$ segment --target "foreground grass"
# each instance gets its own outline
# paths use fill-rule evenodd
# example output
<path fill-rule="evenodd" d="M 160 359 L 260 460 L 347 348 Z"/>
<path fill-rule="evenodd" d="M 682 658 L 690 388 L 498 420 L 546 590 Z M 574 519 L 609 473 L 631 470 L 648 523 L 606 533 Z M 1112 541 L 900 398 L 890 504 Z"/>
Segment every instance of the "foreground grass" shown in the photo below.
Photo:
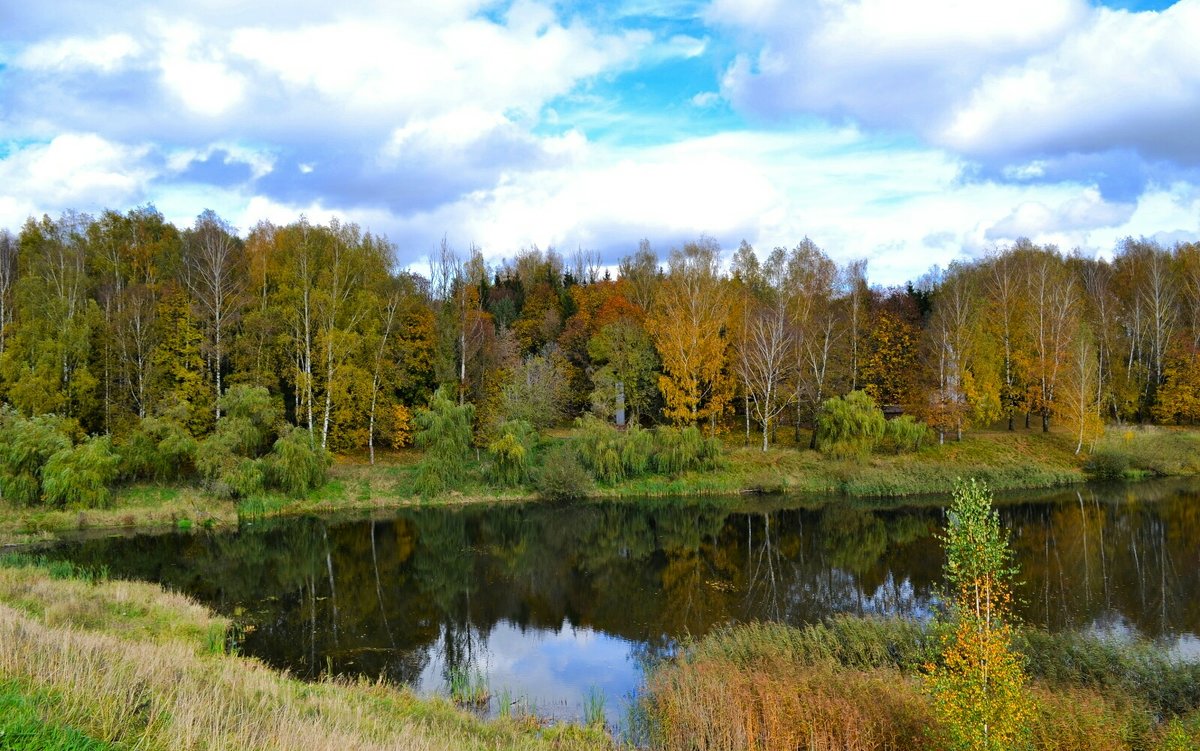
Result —
<path fill-rule="evenodd" d="M 307 684 L 225 651 L 227 622 L 184 597 L 150 584 L 56 575 L 35 560 L 10 560 L 0 563 L 0 719 L 0 748 L 106 749 L 113 746 L 155 749 L 603 749 L 611 745 L 603 733 L 571 725 L 542 727 L 527 719 L 483 721 L 443 700 L 418 698 L 409 690 L 374 683 L 333 679 Z"/>
<path fill-rule="evenodd" d="M 845 618 L 801 629 L 775 624 L 752 624 L 719 630 L 684 649 L 679 657 L 651 671 L 643 706 L 649 741 L 659 748 L 699 750 L 769 748 L 840 749 L 847 751 L 881 751 L 885 749 L 946 749 L 947 741 L 919 684 L 923 666 L 937 659 L 931 633 L 911 622 Z M 1171 751 L 1200 748 L 1200 665 L 1171 662 L 1148 645 L 1118 645 L 1082 635 L 1031 633 L 1016 645 L 1026 658 L 1037 710 L 1027 737 L 1032 748 L 1068 751 Z"/>
<path fill-rule="evenodd" d="M 767 452 L 745 445 L 739 436 L 727 436 L 721 468 L 671 475 L 650 474 L 613 484 L 595 484 L 586 491 L 592 497 L 631 498 L 708 495 L 727 496 L 749 493 L 803 493 L 863 498 L 948 493 L 958 477 L 976 477 L 996 490 L 1048 488 L 1084 482 L 1087 455 L 1075 455 L 1073 439 L 1064 433 L 976 431 L 960 441 L 924 445 L 918 452 L 899 454 L 876 453 L 859 460 L 837 460 L 807 449 L 807 438 L 802 436 L 799 448 L 789 443 L 790 431 L 781 433 L 782 445 Z M 0 546 L 51 540 L 59 533 L 82 530 L 227 528 L 246 518 L 395 508 L 415 504 L 446 504 L 529 501 L 538 498 L 532 485 L 501 489 L 488 480 L 485 460 L 470 461 L 461 486 L 434 499 L 421 497 L 415 490 L 414 469 L 422 454 L 414 450 L 381 453 L 378 463 L 371 466 L 362 454 L 337 457 L 326 485 L 299 498 L 267 493 L 235 503 L 216 499 L 195 488 L 143 485 L 119 488 L 110 509 L 67 510 L 18 508 L 0 503 Z M 1200 432 L 1159 428 L 1111 429 L 1096 447 L 1098 453 L 1119 456 L 1128 477 L 1200 475 Z M 570 430 L 546 438 L 543 454 L 550 444 L 569 439 Z"/>

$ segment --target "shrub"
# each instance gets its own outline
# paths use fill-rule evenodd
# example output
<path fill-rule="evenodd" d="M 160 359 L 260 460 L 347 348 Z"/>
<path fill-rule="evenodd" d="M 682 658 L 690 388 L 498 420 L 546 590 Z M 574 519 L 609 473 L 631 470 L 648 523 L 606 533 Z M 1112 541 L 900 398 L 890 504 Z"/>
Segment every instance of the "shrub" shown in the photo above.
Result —
<path fill-rule="evenodd" d="M 897 454 L 906 451 L 915 451 L 919 450 L 921 442 L 927 438 L 929 430 L 925 424 L 918 421 L 910 415 L 903 415 L 892 420 L 886 422 L 885 435 L 895 448 Z"/>
<path fill-rule="evenodd" d="M 1130 468 L 1131 459 L 1127 453 L 1120 451 L 1108 449 L 1100 449 L 1093 453 L 1084 464 L 1084 470 L 1090 478 L 1098 480 L 1119 480 L 1125 478 Z"/>
<path fill-rule="evenodd" d="M 624 459 L 622 455 L 623 443 L 621 431 L 590 414 L 577 419 L 576 424 L 579 429 L 575 442 L 580 459 L 590 472 L 601 482 L 612 483 L 620 481 L 627 475 Z"/>
<path fill-rule="evenodd" d="M 0 412 L 0 496 L 18 505 L 32 506 L 41 503 L 43 468 L 52 455 L 71 447 L 66 421 L 53 416 L 44 416 L 25 418 L 12 411 Z"/>
<path fill-rule="evenodd" d="M 576 421 L 579 431 L 575 441 L 581 460 L 590 472 L 600 481 L 610 483 L 644 474 L 649 470 L 655 449 L 654 434 L 641 428 L 635 424 L 622 431 L 589 413 Z"/>
<path fill-rule="evenodd" d="M 537 438 L 537 430 L 530 424 L 523 421 L 507 421 L 498 426 L 496 437 L 488 443 L 487 449 L 490 460 L 490 473 L 493 480 L 503 485 L 512 486 L 520 485 L 528 479 L 535 445 Z"/>
<path fill-rule="evenodd" d="M 415 444 L 424 449 L 425 455 L 416 467 L 416 483 L 418 491 L 425 495 L 436 494 L 458 483 L 464 473 L 465 464 L 471 450 L 472 428 L 475 413 L 473 404 L 457 404 L 452 400 L 448 387 L 442 386 L 432 395 L 429 407 L 418 411 L 414 421 L 418 429 L 414 437 Z"/>
<path fill-rule="evenodd" d="M 264 472 L 257 459 L 241 455 L 236 451 L 237 437 L 217 431 L 199 443 L 196 454 L 196 467 L 208 491 L 221 498 L 239 498 L 262 490 L 264 486 Z"/>
<path fill-rule="evenodd" d="M 117 449 L 120 460 L 120 474 L 127 479 L 177 480 L 193 471 L 197 442 L 180 422 L 167 418 L 145 418 Z"/>
<path fill-rule="evenodd" d="M 541 497 L 552 500 L 565 500 L 583 498 L 591 486 L 591 478 L 580 462 L 574 450 L 569 445 L 558 445 L 547 454 L 544 464 L 536 477 L 536 487 Z"/>
<path fill-rule="evenodd" d="M 864 456 L 871 451 L 886 431 L 886 420 L 872 398 L 863 391 L 853 391 L 843 397 L 834 397 L 824 402 L 817 416 L 817 440 L 822 451 L 838 458 L 851 458 Z"/>
<path fill-rule="evenodd" d="M 676 474 L 691 470 L 716 468 L 720 457 L 720 445 L 716 438 L 705 438 L 696 425 L 683 428 L 665 427 L 658 428 L 655 434 L 655 442 L 654 465 L 659 472 L 667 474 Z"/>
<path fill-rule="evenodd" d="M 292 495 L 301 495 L 324 484 L 330 460 L 328 452 L 316 445 L 311 434 L 305 429 L 293 427 L 284 432 L 276 441 L 271 452 L 265 459 L 267 482 L 272 486 Z"/>
<path fill-rule="evenodd" d="M 69 505 L 90 508 L 107 506 L 111 497 L 108 485 L 117 478 L 119 459 L 112 451 L 110 439 L 106 436 L 91 438 L 76 446 L 58 451 L 48 460 L 42 470 L 42 482 L 46 502 L 59 507 Z"/>
<path fill-rule="evenodd" d="M 257 457 L 267 452 L 273 443 L 279 426 L 282 422 L 282 411 L 278 403 L 271 396 L 266 388 L 238 385 L 229 388 L 217 401 L 222 414 L 214 432 L 222 434 L 224 440 L 237 455 L 250 457 Z"/>

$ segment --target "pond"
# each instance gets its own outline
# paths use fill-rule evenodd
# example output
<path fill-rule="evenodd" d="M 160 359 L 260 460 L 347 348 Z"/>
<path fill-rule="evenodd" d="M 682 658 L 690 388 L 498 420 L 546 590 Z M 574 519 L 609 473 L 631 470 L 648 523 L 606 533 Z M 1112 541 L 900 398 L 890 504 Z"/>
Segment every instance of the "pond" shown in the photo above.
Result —
<path fill-rule="evenodd" d="M 114 576 L 151 580 L 190 594 L 244 625 L 241 651 L 305 678 L 327 673 L 379 676 L 429 692 L 444 692 L 452 675 L 482 675 L 492 692 L 491 712 L 502 703 L 550 717 L 578 718 L 601 697 L 610 722 L 620 723 L 646 660 L 669 652 L 683 635 L 698 636 L 727 621 L 772 620 L 804 625 L 835 613 L 888 614 L 926 619 L 935 607 L 943 557 L 935 535 L 945 522 L 938 501 L 886 508 L 844 500 L 758 498 L 742 500 L 676 500 L 412 508 L 366 518 L 300 518 L 254 521 L 228 533 L 196 532 L 77 540 L 57 547 L 53 553 L 86 565 L 105 565 Z M 1086 629 L 1120 637 L 1142 635 L 1185 657 L 1200 658 L 1200 487 L 1193 480 L 1000 496 L 998 504 L 1019 564 L 1018 609 L 1025 622 L 1054 629 Z"/>

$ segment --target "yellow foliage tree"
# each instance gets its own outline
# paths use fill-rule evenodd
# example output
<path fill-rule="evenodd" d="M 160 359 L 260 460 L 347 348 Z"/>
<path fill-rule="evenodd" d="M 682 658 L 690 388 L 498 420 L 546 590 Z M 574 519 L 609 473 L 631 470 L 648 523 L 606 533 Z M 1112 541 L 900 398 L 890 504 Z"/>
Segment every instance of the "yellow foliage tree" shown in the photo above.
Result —
<path fill-rule="evenodd" d="M 731 407 L 735 384 L 727 371 L 728 355 L 727 322 L 730 296 L 718 270 L 718 249 L 714 241 L 703 239 L 671 252 L 667 273 L 646 324 L 661 359 L 664 373 L 659 379 L 659 387 L 665 399 L 664 415 L 676 423 L 694 424 L 707 418 L 715 428 L 717 418 Z"/>
<path fill-rule="evenodd" d="M 1034 707 L 1025 689 L 1026 677 L 1019 656 L 1012 650 L 1011 598 L 1012 554 L 991 503 L 991 495 L 986 485 L 973 480 L 957 484 L 949 511 L 949 526 L 942 540 L 947 556 L 945 571 L 952 616 L 951 629 L 944 638 L 941 663 L 929 666 L 925 685 L 933 696 L 935 713 L 947 731 L 951 748 L 967 751 L 1008 751 L 1021 747 Z"/>
<path fill-rule="evenodd" d="M 1164 383 L 1158 388 L 1153 413 L 1155 419 L 1161 422 L 1179 424 L 1200 422 L 1200 352 L 1181 343 L 1171 350 L 1164 367 Z"/>

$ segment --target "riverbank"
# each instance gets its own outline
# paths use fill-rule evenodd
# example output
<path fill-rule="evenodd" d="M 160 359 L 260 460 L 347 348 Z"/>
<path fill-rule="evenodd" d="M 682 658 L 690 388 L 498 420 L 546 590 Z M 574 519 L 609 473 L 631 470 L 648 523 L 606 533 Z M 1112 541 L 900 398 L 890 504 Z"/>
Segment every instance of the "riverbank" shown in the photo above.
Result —
<path fill-rule="evenodd" d="M 111 748 L 182 749 L 215 748 L 262 749 L 572 749 L 594 751 L 613 747 L 604 731 L 570 724 L 546 725 L 529 716 L 484 721 L 444 700 L 418 697 L 408 689 L 371 682 L 327 678 L 314 682 L 299 681 L 231 651 L 229 622 L 187 598 L 151 584 L 107 580 L 102 573 L 77 570 L 68 564 L 30 565 L 28 560 L 0 560 L 0 747 L 24 749 L 107 749 Z"/>
<path fill-rule="evenodd" d="M 860 460 L 838 460 L 810 450 L 784 445 L 765 452 L 741 444 L 737 437 L 727 437 L 720 466 L 712 470 L 686 472 L 672 476 L 649 474 L 612 484 L 594 483 L 585 490 L 588 498 L 626 498 L 704 496 L 742 496 L 761 493 L 809 494 L 814 497 L 891 498 L 948 492 L 958 477 L 985 479 L 994 490 L 1039 489 L 1082 483 L 1090 477 L 1085 464 L 1103 460 L 1100 474 L 1105 477 L 1183 476 L 1200 474 L 1200 431 L 1156 428 L 1111 429 L 1091 455 L 1076 455 L 1070 435 L 1032 431 L 983 431 L 966 435 L 964 440 L 922 446 L 919 451 L 900 454 L 873 454 Z M 299 498 L 269 493 L 235 503 L 214 498 L 193 487 L 130 486 L 118 489 L 110 509 L 71 509 L 17 508 L 0 504 L 0 546 L 50 541 L 61 533 L 163 530 L 174 528 L 230 528 L 244 518 L 391 509 L 420 504 L 442 505 L 533 501 L 539 497 L 532 484 L 500 489 L 488 482 L 483 461 L 471 461 L 462 487 L 433 498 L 423 498 L 414 490 L 414 473 L 421 453 L 411 450 L 381 455 L 375 466 L 360 456 L 337 457 L 326 485 Z M 569 440 L 570 432 L 544 439 L 543 451 L 555 443 Z"/>

